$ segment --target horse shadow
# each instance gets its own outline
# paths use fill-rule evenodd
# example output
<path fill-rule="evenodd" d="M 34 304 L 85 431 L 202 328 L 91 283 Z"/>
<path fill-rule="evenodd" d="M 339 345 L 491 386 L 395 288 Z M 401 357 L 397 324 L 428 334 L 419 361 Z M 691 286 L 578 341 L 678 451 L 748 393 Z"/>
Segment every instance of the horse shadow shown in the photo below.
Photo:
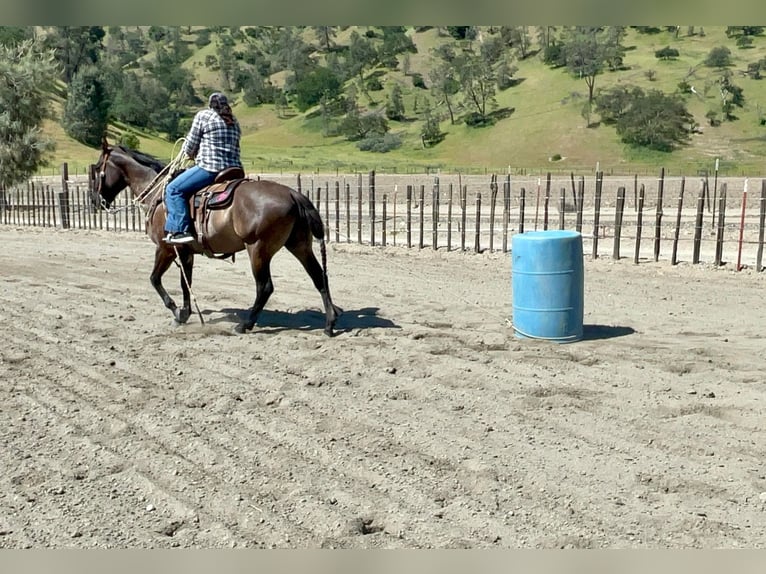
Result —
<path fill-rule="evenodd" d="M 631 327 L 621 326 L 616 326 L 593 324 L 583 326 L 583 336 L 582 340 L 600 340 L 621 337 L 636 333 L 635 329 Z"/>
<path fill-rule="evenodd" d="M 323 330 L 325 326 L 325 312 L 313 309 L 305 309 L 297 312 L 263 309 L 259 315 L 256 325 L 260 330 L 266 329 L 270 332 L 278 332 L 288 330 L 300 330 L 304 331 Z M 390 320 L 379 316 L 379 307 L 366 307 L 358 309 L 348 309 L 344 308 L 335 325 L 335 333 L 339 334 L 362 329 L 401 329 L 399 325 Z M 224 308 L 216 311 L 208 309 L 201 311 L 204 316 L 222 312 L 223 316 L 213 318 L 207 321 L 212 324 L 225 322 L 240 323 L 247 319 L 251 309 Z"/>

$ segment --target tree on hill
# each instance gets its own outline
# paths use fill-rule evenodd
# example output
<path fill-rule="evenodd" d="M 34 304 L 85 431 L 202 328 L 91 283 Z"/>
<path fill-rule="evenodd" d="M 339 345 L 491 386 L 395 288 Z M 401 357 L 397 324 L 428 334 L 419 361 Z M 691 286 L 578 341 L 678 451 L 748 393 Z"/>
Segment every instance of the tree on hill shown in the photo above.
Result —
<path fill-rule="evenodd" d="M 417 53 L 417 48 L 410 37 L 406 33 L 405 27 L 401 26 L 382 26 L 381 28 L 383 35 L 382 43 L 378 51 L 379 60 L 390 69 L 396 69 L 399 63 L 397 57 L 400 54 L 404 54 Z"/>
<path fill-rule="evenodd" d="M 421 137 L 421 141 L 424 147 L 431 147 L 438 144 L 444 139 L 445 135 L 441 130 L 438 116 L 432 108 L 428 99 L 426 100 L 422 114 L 423 120 L 423 125 L 420 132 Z"/>
<path fill-rule="evenodd" d="M 81 67 L 97 63 L 104 48 L 102 41 L 106 34 L 104 28 L 100 26 L 62 26 L 51 28 L 45 41 L 47 47 L 53 48 L 62 72 L 62 80 L 67 83 L 71 82 L 75 74 Z"/>
<path fill-rule="evenodd" d="M 0 188 L 16 185 L 26 180 L 41 167 L 47 165 L 48 155 L 54 148 L 53 142 L 42 133 L 43 121 L 50 116 L 49 99 L 49 88 L 58 71 L 53 51 L 43 49 L 38 40 L 23 40 L 13 46 L 0 46 Z"/>
<path fill-rule="evenodd" d="M 353 31 L 350 36 L 348 50 L 346 56 L 350 76 L 357 76 L 360 82 L 360 86 L 364 91 L 364 72 L 371 67 L 377 62 L 378 56 L 377 52 L 371 40 Z"/>
<path fill-rule="evenodd" d="M 337 26 L 311 26 L 320 43 L 320 45 L 325 52 L 328 52 L 332 49 L 336 35 L 336 30 Z"/>
<path fill-rule="evenodd" d="M 269 50 L 273 57 L 273 61 L 276 70 L 287 70 L 291 72 L 291 82 L 299 82 L 303 76 L 315 67 L 315 62 L 310 58 L 311 48 L 302 38 L 300 28 L 287 26 L 279 29 L 271 40 Z"/>
<path fill-rule="evenodd" d="M 293 90 L 295 104 L 298 108 L 302 112 L 317 104 L 323 99 L 330 101 L 338 97 L 342 92 L 342 85 L 341 81 L 330 69 L 319 66 L 305 75 L 301 80 L 294 85 Z"/>
<path fill-rule="evenodd" d="M 621 84 L 606 90 L 600 90 L 594 99 L 594 111 L 599 114 L 601 121 L 607 125 L 612 125 L 618 122 L 630 108 L 633 101 L 637 98 L 643 96 L 643 91 L 638 87 Z"/>
<path fill-rule="evenodd" d="M 764 28 L 763 26 L 727 26 L 725 32 L 726 36 L 730 38 L 734 37 L 749 36 L 758 36 L 763 34 Z"/>
<path fill-rule="evenodd" d="M 69 86 L 66 102 L 62 119 L 62 124 L 67 134 L 78 142 L 93 146 L 97 146 L 106 130 L 110 104 L 107 88 L 104 83 L 102 71 L 95 66 L 81 67 L 75 74 Z"/>
<path fill-rule="evenodd" d="M 460 85 L 455 76 L 454 69 L 450 62 L 443 61 L 434 65 L 431 69 L 429 76 L 431 83 L 431 89 L 436 97 L 443 100 L 447 108 L 449 115 L 451 124 L 455 124 L 455 117 L 453 99 L 460 90 Z"/>
<path fill-rule="evenodd" d="M 616 118 L 616 131 L 624 143 L 661 151 L 671 151 L 681 145 L 688 143 L 691 128 L 694 122 L 693 116 L 689 113 L 681 97 L 676 94 L 668 95 L 658 90 L 650 90 L 646 93 L 637 86 L 629 90 L 632 97 L 627 107 Z"/>
<path fill-rule="evenodd" d="M 618 66 L 617 61 L 621 59 L 620 53 L 624 50 L 620 44 L 621 36 L 608 28 L 583 27 L 579 26 L 570 30 L 565 38 L 563 48 L 564 60 L 568 70 L 573 76 L 584 79 L 588 88 L 588 103 L 592 105 L 596 78 L 602 72 L 608 63 L 612 68 Z"/>
<path fill-rule="evenodd" d="M 729 121 L 736 119 L 733 113 L 735 107 L 744 108 L 744 97 L 742 88 L 736 85 L 732 81 L 732 74 L 730 70 L 726 70 L 719 81 L 720 92 L 722 111 L 725 119 Z"/>
<path fill-rule="evenodd" d="M 722 68 L 730 66 L 732 64 L 731 57 L 731 52 L 729 48 L 725 46 L 719 46 L 711 49 L 704 62 L 706 66 L 711 67 Z"/>
<path fill-rule="evenodd" d="M 386 117 L 391 120 L 397 121 L 401 121 L 405 119 L 405 110 L 401 86 L 397 83 L 395 83 L 387 99 L 385 110 Z"/>
<path fill-rule="evenodd" d="M 588 99 L 583 110 L 583 115 L 590 126 L 590 117 L 594 96 L 596 77 L 603 72 L 604 68 L 608 65 L 611 69 L 615 69 L 621 65 L 624 49 L 621 45 L 621 39 L 624 34 L 624 27 L 609 27 L 603 28 L 578 26 L 567 31 L 563 46 L 563 59 L 568 70 L 573 76 L 584 79 L 588 88 Z"/>
<path fill-rule="evenodd" d="M 532 44 L 532 39 L 530 35 L 528 26 L 501 26 L 500 31 L 500 37 L 505 44 L 518 53 L 519 59 L 523 60 L 529 56 Z"/>
<path fill-rule="evenodd" d="M 495 96 L 496 92 L 497 78 L 491 62 L 480 53 L 476 53 L 471 45 L 456 56 L 453 62 L 455 77 L 460 87 L 463 103 L 471 111 L 466 118 L 468 125 L 477 126 L 488 125 L 489 121 L 489 113 L 498 105 Z"/>
<path fill-rule="evenodd" d="M 9 26 L 0 26 L 0 45 L 11 47 L 16 46 L 25 40 L 32 39 L 32 32 L 30 28 Z"/>
<path fill-rule="evenodd" d="M 654 55 L 657 59 L 664 60 L 670 60 L 675 59 L 679 57 L 679 52 L 677 49 L 666 46 L 666 47 L 656 51 Z"/>

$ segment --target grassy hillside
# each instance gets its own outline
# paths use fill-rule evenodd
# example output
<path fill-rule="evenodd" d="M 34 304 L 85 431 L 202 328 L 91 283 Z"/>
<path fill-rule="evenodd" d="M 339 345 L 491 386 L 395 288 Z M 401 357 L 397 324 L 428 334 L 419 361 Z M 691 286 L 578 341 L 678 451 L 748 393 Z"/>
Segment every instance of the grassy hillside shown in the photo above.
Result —
<path fill-rule="evenodd" d="M 703 34 L 688 35 L 684 25 L 677 36 L 664 30 L 656 34 L 641 34 L 631 28 L 624 43 L 627 48 L 623 70 L 600 74 L 596 79 L 596 90 L 626 83 L 673 93 L 682 79 L 694 86 L 697 93 L 687 95 L 687 106 L 701 128 L 688 146 L 669 154 L 630 148 L 621 143 L 613 127 L 604 125 L 588 126 L 580 113 L 588 91 L 584 80 L 571 77 L 564 69 L 550 69 L 537 54 L 517 63 L 519 84 L 497 94 L 498 106 L 512 108 L 514 113 L 489 128 L 473 128 L 446 120 L 440 126 L 447 135 L 441 144 L 424 150 L 420 142 L 421 121 L 414 109 L 415 99 L 430 97 L 429 91 L 413 87 L 411 78 L 400 70 L 386 72 L 383 91 L 370 93 L 382 105 L 394 81 L 403 87 L 408 122 L 390 122 L 391 131 L 403 134 L 404 144 L 399 149 L 383 154 L 359 151 L 354 143 L 338 138 L 323 137 L 319 119 L 295 112 L 281 119 L 271 105 L 249 108 L 237 97 L 234 110 L 243 127 L 243 159 L 248 172 L 366 170 L 409 172 L 435 168 L 447 171 L 505 171 L 508 167 L 533 171 L 592 171 L 598 162 L 602 170 L 625 174 L 652 172 L 662 165 L 671 173 L 696 174 L 699 169 L 711 169 L 716 158 L 720 158 L 721 173 L 762 175 L 766 156 L 766 126 L 759 124 L 766 105 L 766 79 L 756 81 L 744 74 L 748 64 L 766 58 L 766 36 L 756 37 L 752 48 L 740 49 L 725 34 L 725 27 L 706 27 Z M 707 110 L 720 108 L 718 87 L 714 83 L 721 71 L 702 65 L 711 48 L 725 45 L 732 51 L 734 83 L 744 89 L 745 107 L 735 111 L 737 119 L 712 128 L 705 117 Z M 97 158 L 98 151 L 72 142 L 56 122 L 49 122 L 45 129 L 58 141 L 53 166 L 68 161 L 71 169 L 83 169 Z M 421 32 L 409 31 L 419 51 L 409 56 L 409 69 L 428 79 L 431 47 L 449 40 L 432 29 Z M 204 58 L 215 49 L 212 44 L 196 51 L 186 64 L 194 73 L 197 87 L 203 94 L 217 87 L 216 73 L 204 67 Z M 158 135 L 139 133 L 141 150 L 169 160 L 174 146 Z M 667 45 L 677 49 L 681 55 L 676 60 L 660 61 L 653 54 Z M 112 133 L 115 138 L 125 126 L 113 126 Z M 348 35 L 348 29 L 335 39 L 341 43 Z"/>

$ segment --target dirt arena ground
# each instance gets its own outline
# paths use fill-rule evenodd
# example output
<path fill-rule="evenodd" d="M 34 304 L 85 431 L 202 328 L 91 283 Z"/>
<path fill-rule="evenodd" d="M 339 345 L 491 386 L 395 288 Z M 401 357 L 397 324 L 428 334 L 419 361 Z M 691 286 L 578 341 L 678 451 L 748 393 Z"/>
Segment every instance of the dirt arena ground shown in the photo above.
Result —
<path fill-rule="evenodd" d="M 324 337 L 320 298 L 296 261 L 284 251 L 273 262 L 275 292 L 253 333 L 236 336 L 233 322 L 254 300 L 254 285 L 244 255 L 235 264 L 198 258 L 194 288 L 205 324 L 195 314 L 188 325 L 177 327 L 148 282 L 154 247 L 142 234 L 0 227 L 0 548 L 229 548 L 708 548 L 763 547 L 766 540 L 766 341 L 766 274 L 701 265 L 585 260 L 585 339 L 569 345 L 516 339 L 509 324 L 512 312 L 510 257 L 329 244 L 329 274 L 334 301 L 345 309 L 336 338 Z M 173 267 L 165 284 L 178 294 L 178 273 Z"/>

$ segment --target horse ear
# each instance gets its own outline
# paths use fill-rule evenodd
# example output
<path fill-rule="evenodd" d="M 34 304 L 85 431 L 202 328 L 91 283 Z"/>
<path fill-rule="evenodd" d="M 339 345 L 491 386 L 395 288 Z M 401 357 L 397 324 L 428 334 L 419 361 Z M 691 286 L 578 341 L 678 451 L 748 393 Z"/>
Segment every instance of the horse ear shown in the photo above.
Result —
<path fill-rule="evenodd" d="M 102 151 L 106 152 L 108 149 L 109 145 L 107 141 L 106 135 L 105 133 L 102 137 L 101 143 Z"/>

